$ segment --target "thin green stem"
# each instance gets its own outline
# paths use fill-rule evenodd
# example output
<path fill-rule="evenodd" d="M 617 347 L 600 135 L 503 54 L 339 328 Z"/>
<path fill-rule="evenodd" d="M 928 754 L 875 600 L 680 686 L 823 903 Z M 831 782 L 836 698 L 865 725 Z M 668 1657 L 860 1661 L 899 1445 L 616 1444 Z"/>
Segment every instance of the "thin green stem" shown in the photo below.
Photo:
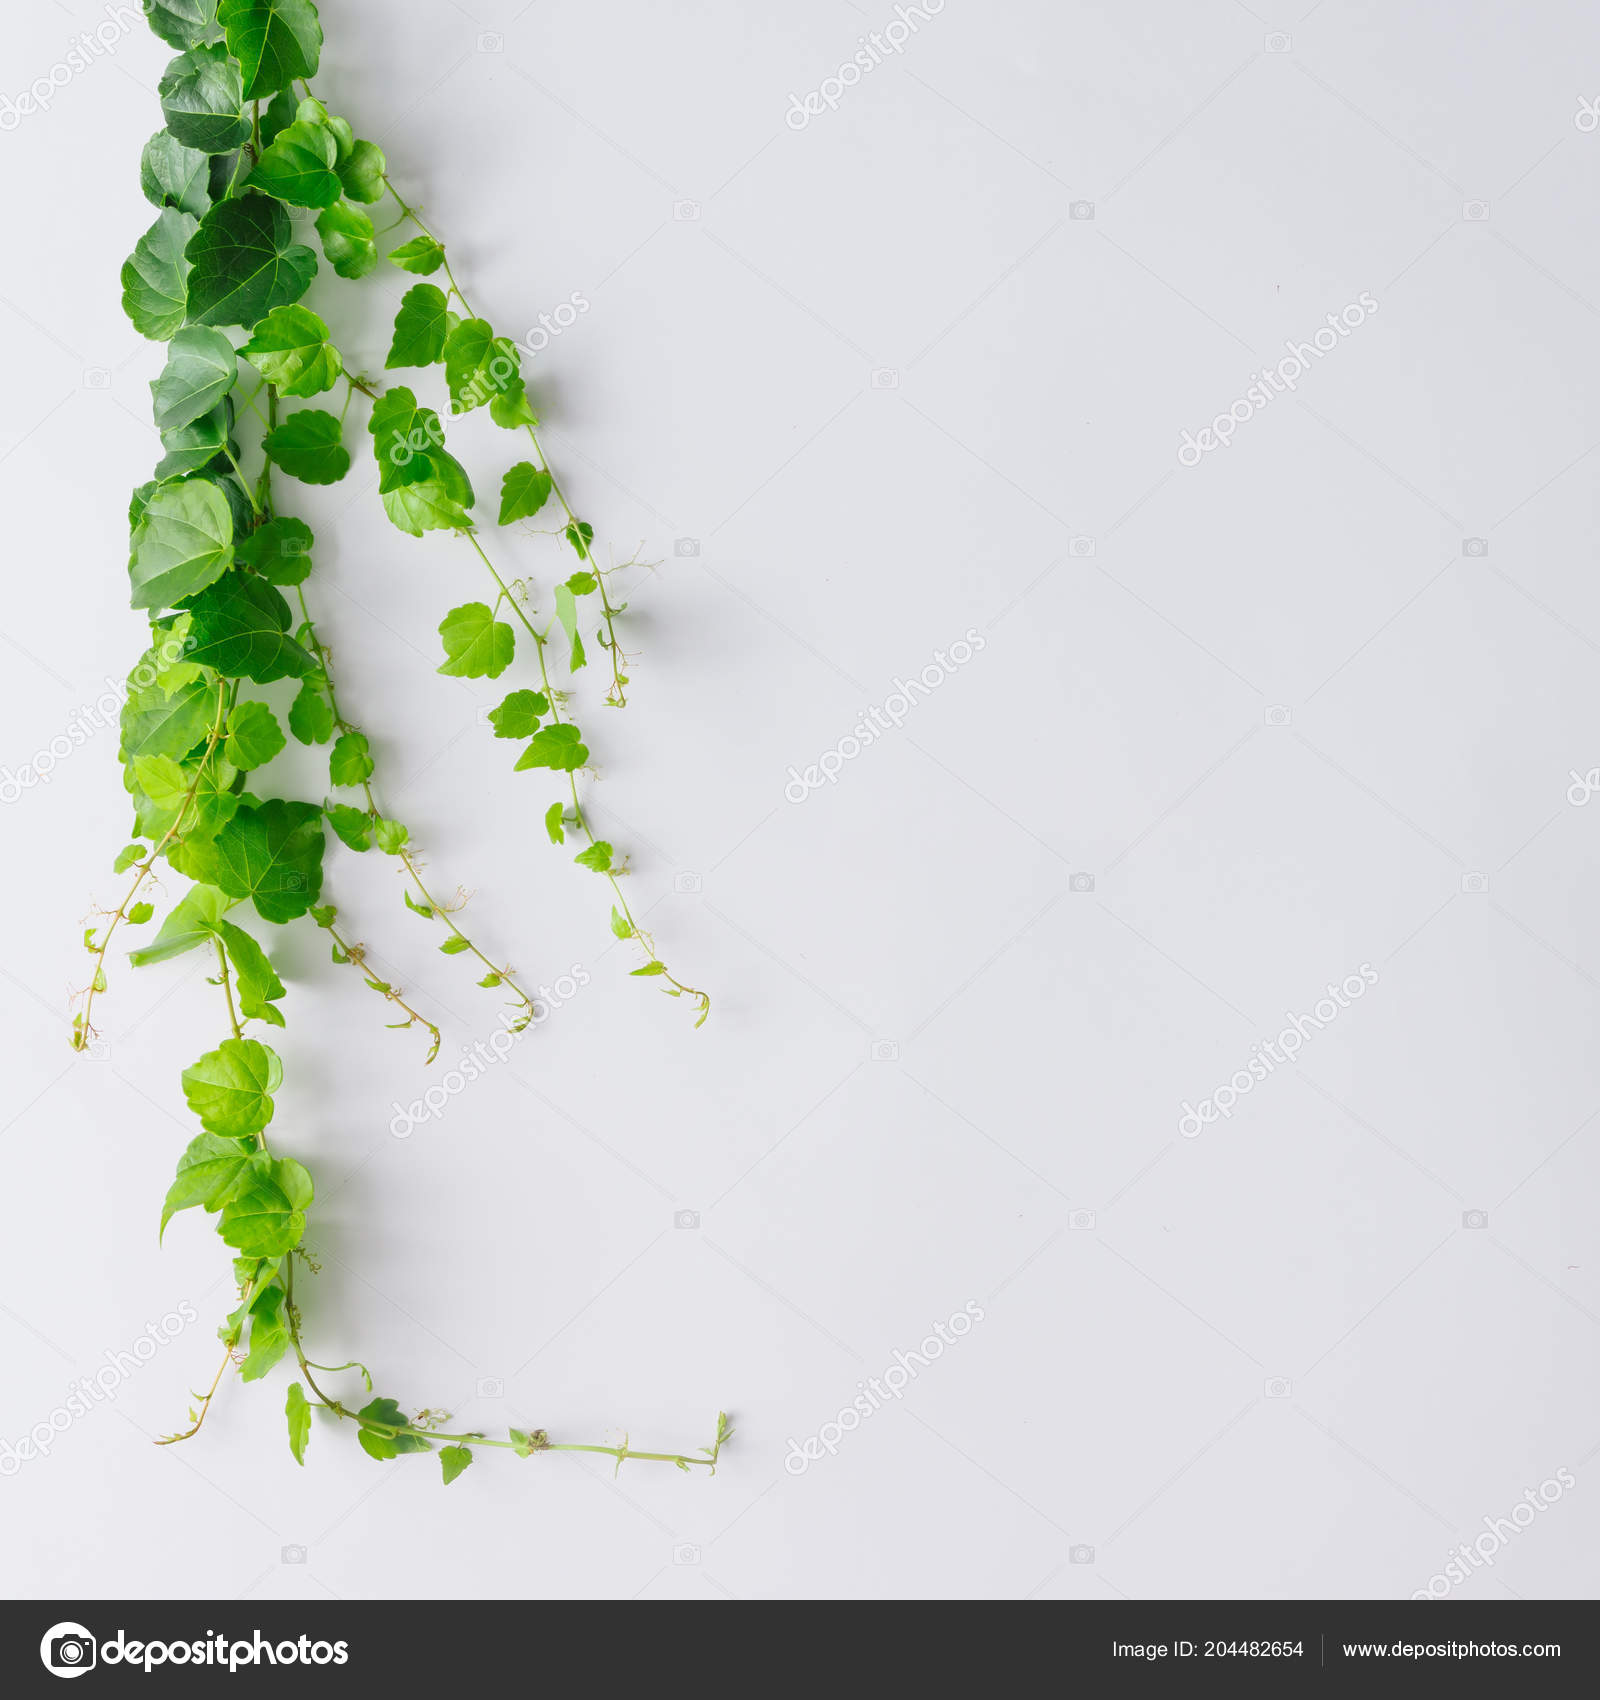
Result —
<path fill-rule="evenodd" d="M 430 1064 L 436 1059 L 442 1040 L 440 1029 L 417 1011 L 405 1000 L 399 989 L 373 975 L 366 961 L 365 946 L 348 942 L 329 921 L 324 927 L 334 941 L 336 949 L 335 960 L 352 966 L 364 972 L 367 985 L 405 1013 L 408 1020 L 395 1025 L 407 1028 L 418 1023 L 432 1035 L 432 1043 L 424 1063 Z"/>

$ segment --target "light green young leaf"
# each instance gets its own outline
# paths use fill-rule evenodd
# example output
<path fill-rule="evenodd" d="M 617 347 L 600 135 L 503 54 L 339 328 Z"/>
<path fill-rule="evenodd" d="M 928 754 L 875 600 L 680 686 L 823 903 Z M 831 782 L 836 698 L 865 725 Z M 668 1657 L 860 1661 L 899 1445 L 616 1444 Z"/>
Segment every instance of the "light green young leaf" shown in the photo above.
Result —
<path fill-rule="evenodd" d="M 392 263 L 409 272 L 420 275 L 431 275 L 444 263 L 445 250 L 432 236 L 422 235 L 408 241 L 389 253 L 388 257 Z"/>
<path fill-rule="evenodd" d="M 305 1451 L 311 1434 L 311 1407 L 299 1380 L 289 1384 L 286 1402 L 286 1415 L 288 1427 L 290 1450 L 297 1463 L 303 1466 L 305 1461 Z"/>
<path fill-rule="evenodd" d="M 531 736 L 549 707 L 548 699 L 541 693 L 526 688 L 510 693 L 488 716 L 497 738 L 521 738 Z"/>
<path fill-rule="evenodd" d="M 143 858 L 146 853 L 146 847 L 138 842 L 127 846 L 118 854 L 113 865 L 113 872 L 119 874 L 125 871 Z"/>
<path fill-rule="evenodd" d="M 548 499 L 552 485 L 551 475 L 547 471 L 525 461 L 514 465 L 503 477 L 499 525 L 505 525 L 537 514 Z"/>
<path fill-rule="evenodd" d="M 220 1230 L 224 1243 L 249 1257 L 280 1257 L 292 1250 L 304 1234 L 306 1204 L 296 1204 L 283 1184 L 288 1163 L 279 1160 L 266 1171 L 258 1171 L 249 1178 L 242 1190 L 223 1207 Z"/>
<path fill-rule="evenodd" d="M 337 152 L 335 138 L 324 126 L 296 121 L 280 132 L 262 154 L 249 179 L 249 186 L 290 205 L 325 208 L 339 199 L 343 190 L 335 167 Z"/>
<path fill-rule="evenodd" d="M 537 427 L 540 421 L 529 400 L 525 383 L 518 376 L 490 400 L 490 413 L 493 423 L 504 429 L 515 430 L 526 426 Z"/>
<path fill-rule="evenodd" d="M 280 203 L 263 195 L 251 195 L 219 202 L 204 215 L 185 252 L 192 267 L 188 280 L 188 316 L 190 323 L 253 326 L 274 309 L 297 301 L 305 293 L 318 267 L 311 249 L 295 242 L 289 214 Z"/>
<path fill-rule="evenodd" d="M 131 966 L 141 967 L 172 959 L 206 942 L 214 933 L 222 918 L 236 900 L 211 886 L 195 885 L 168 915 L 153 943 L 128 954 Z"/>
<path fill-rule="evenodd" d="M 236 768 L 247 771 L 264 767 L 285 748 L 287 739 L 271 707 L 264 702 L 246 701 L 237 704 L 229 716 L 224 751 L 225 759 Z"/>
<path fill-rule="evenodd" d="M 397 855 L 405 848 L 409 841 L 409 831 L 404 825 L 391 819 L 379 818 L 375 823 L 376 843 L 384 854 Z"/>
<path fill-rule="evenodd" d="M 120 759 L 129 763 L 138 755 L 167 755 L 183 758 L 205 737 L 215 717 L 217 702 L 216 690 L 200 681 L 186 684 L 170 696 L 158 683 L 129 693 L 121 715 Z"/>
<path fill-rule="evenodd" d="M 167 128 L 181 144 L 210 155 L 224 153 L 243 144 L 250 132 L 239 68 L 221 43 L 193 46 L 169 63 L 157 87 Z"/>
<path fill-rule="evenodd" d="M 349 470 L 350 456 L 342 441 L 342 426 L 337 416 L 323 409 L 299 409 L 263 438 L 263 447 L 270 458 L 285 471 L 307 483 L 328 484 L 340 481 Z"/>
<path fill-rule="evenodd" d="M 173 207 L 198 219 L 210 206 L 209 180 L 210 156 L 199 150 L 187 147 L 168 131 L 162 129 L 150 138 L 142 152 L 140 172 L 141 188 L 147 199 L 158 207 Z"/>
<path fill-rule="evenodd" d="M 347 201 L 341 200 L 323 210 L 315 222 L 327 259 L 339 276 L 355 280 L 365 275 L 375 267 L 378 258 L 374 229 L 370 217 Z"/>
<path fill-rule="evenodd" d="M 334 803 L 326 806 L 324 811 L 329 824 L 344 844 L 353 851 L 364 852 L 371 848 L 374 823 L 372 815 L 367 811 L 343 804 Z"/>
<path fill-rule="evenodd" d="M 129 569 L 132 586 L 131 602 L 135 608 L 153 610 L 168 608 L 215 582 L 232 564 L 233 517 L 226 498 L 214 483 L 195 478 L 159 488 L 149 500 L 133 536 Z"/>
<path fill-rule="evenodd" d="M 384 493 L 382 498 L 386 513 L 397 527 L 408 534 L 419 537 L 429 530 L 472 531 L 474 523 L 466 510 L 471 498 L 471 489 L 459 464 L 445 457 L 453 471 L 447 476 L 431 476 Z M 467 498 L 465 502 L 460 498 L 463 487 Z"/>
<path fill-rule="evenodd" d="M 537 732 L 515 765 L 513 772 L 543 767 L 565 772 L 576 771 L 588 761 L 588 751 L 581 741 L 578 729 L 569 723 L 544 727 Z"/>
<path fill-rule="evenodd" d="M 154 913 L 154 906 L 147 902 L 140 902 L 133 905 L 127 912 L 126 918 L 127 924 L 135 926 L 143 925 L 151 919 Z"/>
<path fill-rule="evenodd" d="M 611 929 L 615 937 L 625 940 L 634 936 L 635 929 L 614 904 L 611 911 Z"/>
<path fill-rule="evenodd" d="M 171 757 L 163 755 L 142 755 L 134 758 L 131 767 L 139 787 L 157 810 L 164 814 L 175 813 L 187 798 L 191 782 L 191 775 Z"/>
<path fill-rule="evenodd" d="M 261 1379 L 281 1360 L 290 1343 L 287 1321 L 283 1313 L 284 1289 L 273 1283 L 262 1288 L 251 1305 L 250 1314 L 251 1326 L 249 1350 L 240 1372 L 241 1380 L 246 1382 Z"/>
<path fill-rule="evenodd" d="M 546 812 L 544 819 L 546 830 L 551 842 L 557 845 L 564 843 L 565 835 L 563 823 L 564 805 L 558 801 L 552 804 Z"/>
<path fill-rule="evenodd" d="M 559 621 L 568 637 L 570 645 L 569 670 L 575 672 L 586 665 L 586 656 L 579 631 L 575 598 L 569 581 L 555 586 L 555 605 Z"/>
<path fill-rule="evenodd" d="M 449 612 L 438 628 L 445 647 L 446 661 L 437 669 L 443 675 L 461 677 L 498 677 L 513 660 L 515 649 L 515 632 L 509 624 L 496 620 L 487 604 L 474 602 L 457 607 Z"/>
<path fill-rule="evenodd" d="M 442 358 L 448 332 L 449 318 L 447 299 L 442 291 L 432 284 L 418 284 L 406 292 L 396 316 L 392 342 L 385 364 L 388 369 L 413 366 L 422 367 L 435 363 Z"/>
<path fill-rule="evenodd" d="M 356 140 L 349 148 L 341 146 L 337 173 L 350 200 L 370 204 L 379 201 L 385 192 L 386 161 L 382 150 L 369 140 Z M 343 124 L 342 119 L 329 122 Z"/>
<path fill-rule="evenodd" d="M 288 718 L 290 731 L 299 742 L 308 745 L 326 743 L 332 735 L 334 728 L 333 713 L 324 690 L 314 677 L 307 677 L 302 683 L 299 691 L 290 708 Z"/>
<path fill-rule="evenodd" d="M 335 786 L 355 787 L 362 784 L 371 777 L 375 765 L 370 753 L 369 742 L 365 735 L 358 732 L 347 732 L 339 737 L 330 754 L 330 781 Z"/>
<path fill-rule="evenodd" d="M 574 858 L 577 864 L 602 874 L 610 872 L 612 867 L 613 846 L 607 841 L 596 841 Z"/>
<path fill-rule="evenodd" d="M 520 358 L 515 344 L 505 337 L 496 337 L 489 323 L 481 319 L 464 319 L 449 332 L 443 351 L 453 413 L 462 413 L 487 403 L 520 381 Z"/>
<path fill-rule="evenodd" d="M 264 98 L 292 84 L 296 79 L 309 79 L 317 72 L 323 36 L 315 5 L 309 0 L 222 0 L 216 15 L 226 34 L 227 47 L 242 68 L 246 99 Z"/>
<path fill-rule="evenodd" d="M 206 1131 L 234 1139 L 260 1133 L 273 1118 L 273 1094 L 282 1082 L 282 1066 L 275 1052 L 257 1040 L 225 1039 L 217 1049 L 207 1053 L 182 1073 L 183 1089 L 189 1108 L 199 1116 Z"/>
<path fill-rule="evenodd" d="M 247 360 L 284 394 L 304 399 L 333 387 L 343 370 L 342 356 L 329 339 L 329 328 L 319 316 L 300 305 L 279 306 L 255 327 L 249 340 L 239 349 L 239 355 Z"/>
<path fill-rule="evenodd" d="M 187 280 L 192 268 L 185 252 L 198 227 L 198 220 L 185 211 L 167 207 L 141 238 L 121 271 L 122 307 L 139 334 L 155 340 L 166 340 L 183 324 L 187 301 Z"/>
<path fill-rule="evenodd" d="M 254 937 L 236 924 L 222 919 L 215 928 L 234 967 L 242 1014 L 248 1018 L 259 1019 L 280 1027 L 285 1024 L 282 1014 L 272 1005 L 285 996 L 285 989 L 265 951 Z"/>
<path fill-rule="evenodd" d="M 198 1205 L 210 1212 L 219 1211 L 264 1164 L 264 1159 L 250 1149 L 254 1142 L 227 1138 L 204 1132 L 191 1142 L 178 1161 L 176 1176 L 165 1197 L 160 1224 L 161 1237 L 173 1214 Z"/>
<path fill-rule="evenodd" d="M 192 325 L 179 330 L 170 340 L 166 363 L 160 376 L 151 383 L 154 423 L 162 432 L 182 426 L 211 411 L 234 386 L 237 375 L 237 358 L 232 343 L 221 331 L 208 326 Z"/>
<path fill-rule="evenodd" d="M 439 1454 L 442 1467 L 444 1485 L 448 1486 L 462 1474 L 473 1461 L 473 1454 L 465 1445 L 453 1444 L 443 1447 Z"/>

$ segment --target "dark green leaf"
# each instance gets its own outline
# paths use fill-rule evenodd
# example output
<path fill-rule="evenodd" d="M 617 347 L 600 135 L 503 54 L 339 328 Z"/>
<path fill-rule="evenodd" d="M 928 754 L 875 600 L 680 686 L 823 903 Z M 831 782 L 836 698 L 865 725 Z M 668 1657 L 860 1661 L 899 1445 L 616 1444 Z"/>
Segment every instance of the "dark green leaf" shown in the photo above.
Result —
<path fill-rule="evenodd" d="M 369 812 L 344 804 L 330 804 L 324 811 L 329 824 L 344 844 L 353 851 L 364 852 L 372 847 L 373 819 Z"/>
<path fill-rule="evenodd" d="M 122 308 L 141 336 L 165 341 L 182 325 L 187 305 L 187 282 L 191 267 L 185 252 L 198 227 L 197 219 L 188 213 L 168 207 L 140 239 L 121 271 Z"/>
<path fill-rule="evenodd" d="M 162 40 L 174 47 L 185 48 L 216 40 L 218 32 L 216 22 L 217 0 L 143 0 L 143 7 L 152 31 Z"/>
<path fill-rule="evenodd" d="M 272 1163 L 269 1170 L 257 1172 L 239 1193 L 224 1206 L 220 1228 L 224 1243 L 247 1255 L 257 1257 L 283 1257 L 298 1244 L 304 1232 L 305 1212 L 312 1201 L 312 1189 L 309 1176 L 301 1165 L 287 1158 Z"/>
<path fill-rule="evenodd" d="M 312 250 L 295 242 L 289 214 L 279 202 L 258 194 L 219 202 L 205 214 L 186 251 L 192 266 L 188 281 L 188 318 L 193 323 L 253 326 L 277 307 L 295 302 L 306 292 L 318 266 Z"/>
<path fill-rule="evenodd" d="M 152 495 L 134 532 L 129 569 L 132 588 L 131 603 L 136 608 L 157 610 L 170 607 L 216 581 L 232 564 L 233 517 L 224 494 L 213 483 L 196 479 L 163 486 Z"/>
<path fill-rule="evenodd" d="M 426 1440 L 415 1434 L 386 1432 L 410 1427 L 407 1420 L 397 1403 L 393 1399 L 379 1398 L 372 1401 L 356 1414 L 362 1426 L 358 1438 L 364 1450 L 375 1459 L 382 1461 L 401 1455 L 431 1450 Z"/>
<path fill-rule="evenodd" d="M 193 324 L 178 331 L 169 342 L 166 363 L 160 376 L 151 383 L 154 422 L 160 431 L 176 429 L 209 412 L 222 401 L 237 379 L 237 359 L 232 343 L 219 329 Z"/>
<path fill-rule="evenodd" d="M 442 1467 L 444 1485 L 448 1486 L 462 1474 L 473 1461 L 473 1455 L 468 1447 L 458 1444 L 454 1444 L 443 1447 L 439 1454 Z"/>
<path fill-rule="evenodd" d="M 333 135 L 321 125 L 296 121 L 280 132 L 262 154 L 248 181 L 250 187 L 291 205 L 324 208 L 341 198 L 341 179 L 334 169 L 337 149 Z"/>
<path fill-rule="evenodd" d="M 323 36 L 315 5 L 309 0 L 221 0 L 217 15 L 226 35 L 228 49 L 243 69 L 245 98 L 263 98 L 289 86 L 295 79 L 309 79 L 317 72 Z"/>
<path fill-rule="evenodd" d="M 337 173 L 350 200 L 371 204 L 380 201 L 385 191 L 386 157 L 377 145 L 367 140 L 357 140 L 348 151 L 341 149 Z"/>
<path fill-rule="evenodd" d="M 495 336 L 489 323 L 481 319 L 464 319 L 449 332 L 443 351 L 453 413 L 462 413 L 485 404 L 520 381 L 520 359 L 515 345 L 507 338 Z"/>
<path fill-rule="evenodd" d="M 302 683 L 299 691 L 290 708 L 288 718 L 290 731 L 299 742 L 308 745 L 326 743 L 333 734 L 334 722 L 332 710 L 324 690 L 309 676 Z"/>
<path fill-rule="evenodd" d="M 342 427 L 338 417 L 322 409 L 300 409 L 263 438 L 263 447 L 272 460 L 290 474 L 312 484 L 330 484 L 340 481 L 349 470 L 350 457 L 342 442 Z"/>
<path fill-rule="evenodd" d="M 271 1005 L 285 996 L 285 989 L 264 949 L 252 935 L 233 923 L 222 919 L 216 929 L 234 966 L 242 1014 L 249 1018 L 264 1020 L 277 1027 L 284 1025 L 283 1016 Z"/>
<path fill-rule="evenodd" d="M 140 177 L 142 193 L 157 207 L 173 207 L 198 219 L 211 205 L 209 187 L 210 156 L 199 150 L 187 147 L 168 131 L 160 130 L 146 143 L 141 158 Z"/>
<path fill-rule="evenodd" d="M 314 539 L 311 529 L 303 520 L 290 516 L 280 516 L 264 523 L 234 544 L 235 560 L 252 568 L 272 584 L 291 587 L 303 582 L 309 575 L 312 567 L 311 549 Z"/>
<path fill-rule="evenodd" d="M 246 677 L 263 684 L 287 676 L 301 677 L 315 670 L 316 662 L 288 633 L 291 612 L 280 593 L 262 578 L 234 572 L 201 591 L 186 604 L 192 618 L 190 659 L 231 678 Z"/>
<path fill-rule="evenodd" d="M 157 87 L 168 130 L 181 144 L 212 156 L 241 146 L 250 133 L 239 69 L 221 43 L 193 46 L 169 64 Z"/>

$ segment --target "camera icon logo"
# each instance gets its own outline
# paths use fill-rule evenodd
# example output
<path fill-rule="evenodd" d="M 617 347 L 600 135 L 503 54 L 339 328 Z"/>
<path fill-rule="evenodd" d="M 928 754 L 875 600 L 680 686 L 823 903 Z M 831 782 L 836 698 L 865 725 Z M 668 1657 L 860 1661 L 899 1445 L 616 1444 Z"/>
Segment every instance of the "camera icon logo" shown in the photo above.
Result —
<path fill-rule="evenodd" d="M 1068 545 L 1068 555 L 1073 558 L 1089 558 L 1096 555 L 1096 539 L 1091 536 L 1082 535 L 1071 538 Z"/>
<path fill-rule="evenodd" d="M 1486 1211 L 1475 1209 L 1463 1211 L 1461 1221 L 1464 1229 L 1473 1230 L 1484 1230 L 1488 1228 L 1489 1217 Z"/>
<path fill-rule="evenodd" d="M 480 1378 L 477 1383 L 477 1393 L 479 1397 L 490 1398 L 500 1398 L 504 1396 L 505 1386 L 503 1379 L 492 1377 L 488 1378 Z"/>
<path fill-rule="evenodd" d="M 85 369 L 83 376 L 83 384 L 85 388 L 93 390 L 107 390 L 111 384 L 111 375 L 108 370 L 100 367 L 90 367 Z"/>
<path fill-rule="evenodd" d="M 871 1042 L 869 1054 L 872 1061 L 899 1061 L 900 1049 L 897 1041 L 887 1040 L 880 1040 Z"/>
<path fill-rule="evenodd" d="M 1489 885 L 1488 876 L 1481 872 L 1474 871 L 1463 874 L 1461 880 L 1461 889 L 1464 893 L 1475 894 L 1481 894 L 1487 892 Z"/>
<path fill-rule="evenodd" d="M 108 1061 L 111 1056 L 111 1046 L 109 1042 L 100 1038 L 89 1039 L 81 1054 L 93 1061 L 100 1062 Z"/>
<path fill-rule="evenodd" d="M 1470 200 L 1462 204 L 1462 217 L 1464 221 L 1480 222 L 1490 220 L 1490 205 L 1487 201 L 1477 200 Z"/>
<path fill-rule="evenodd" d="M 1463 556 L 1467 558 L 1483 558 L 1488 556 L 1489 552 L 1488 539 L 1474 537 L 1463 539 L 1461 551 Z"/>
<path fill-rule="evenodd" d="M 674 552 L 677 557 L 698 557 L 700 553 L 700 544 L 698 539 L 687 537 L 675 539 Z"/>
<path fill-rule="evenodd" d="M 1092 874 L 1085 872 L 1076 872 L 1069 877 L 1069 890 L 1074 893 L 1092 893 L 1096 890 L 1095 878 Z"/>
<path fill-rule="evenodd" d="M 674 1213 L 673 1223 L 676 1230 L 699 1230 L 701 1223 L 700 1212 L 693 1210 L 680 1210 Z"/>
<path fill-rule="evenodd" d="M 675 893 L 682 895 L 699 895 L 704 887 L 700 874 L 690 871 L 682 871 L 674 875 L 673 888 Z"/>
<path fill-rule="evenodd" d="M 1094 1211 L 1086 1209 L 1075 1209 L 1068 1214 L 1067 1225 L 1070 1231 L 1092 1231 L 1096 1225 L 1096 1215 Z"/>
<path fill-rule="evenodd" d="M 477 38 L 477 52 L 488 54 L 496 54 L 503 51 L 504 43 L 504 37 L 499 32 L 481 32 Z"/>
<path fill-rule="evenodd" d="M 1095 1548 L 1091 1545 L 1080 1543 L 1072 1546 L 1069 1550 L 1069 1563 L 1082 1565 L 1095 1563 Z"/>
<path fill-rule="evenodd" d="M 1081 200 L 1070 203 L 1069 208 L 1069 218 L 1074 221 L 1092 221 L 1095 217 L 1095 202 Z"/>
<path fill-rule="evenodd" d="M 899 387 L 899 374 L 896 369 L 886 368 L 878 368 L 871 371 L 870 378 L 871 387 L 876 390 L 893 390 Z"/>
<path fill-rule="evenodd" d="M 281 1550 L 281 1562 L 285 1564 L 304 1564 L 307 1560 L 307 1549 L 302 1545 L 293 1544 L 284 1546 Z"/>
<path fill-rule="evenodd" d="M 1290 1397 L 1292 1393 L 1292 1384 L 1288 1379 L 1277 1377 L 1267 1379 L 1264 1383 L 1264 1396 L 1268 1398 L 1281 1399 Z"/>
<path fill-rule="evenodd" d="M 697 1544 L 689 1543 L 681 1543 L 673 1547 L 673 1564 L 678 1565 L 698 1565 L 701 1561 L 701 1549 Z"/>
<path fill-rule="evenodd" d="M 700 217 L 700 203 L 692 200 L 680 200 L 673 203 L 673 218 L 678 221 L 697 221 Z"/>
<path fill-rule="evenodd" d="M 1292 51 L 1292 39 L 1289 34 L 1281 32 L 1273 32 L 1266 35 L 1264 39 L 1264 51 L 1269 54 L 1286 54 Z"/>
<path fill-rule="evenodd" d="M 76 1677 L 95 1667 L 97 1660 L 97 1643 L 88 1630 L 80 1624 L 68 1622 L 58 1624 L 49 1629 L 42 1638 L 40 1649 L 42 1663 L 55 1675 L 68 1678 Z"/>
<path fill-rule="evenodd" d="M 1274 727 L 1283 727 L 1292 724 L 1292 713 L 1289 707 L 1284 705 L 1273 705 L 1266 708 L 1264 717 L 1266 725 Z"/>

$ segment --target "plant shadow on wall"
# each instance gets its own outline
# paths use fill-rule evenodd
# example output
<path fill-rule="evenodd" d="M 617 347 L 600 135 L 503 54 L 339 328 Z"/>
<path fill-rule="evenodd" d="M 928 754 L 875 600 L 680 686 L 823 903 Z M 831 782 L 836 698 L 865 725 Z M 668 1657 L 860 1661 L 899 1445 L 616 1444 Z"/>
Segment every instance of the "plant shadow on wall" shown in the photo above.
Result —
<path fill-rule="evenodd" d="M 122 270 L 123 306 L 138 332 L 167 346 L 165 364 L 150 388 L 164 455 L 131 500 L 130 599 L 149 624 L 120 709 L 121 756 L 135 827 L 114 868 L 130 880 L 117 908 L 97 912 L 83 939 L 92 966 L 71 1030 L 75 1049 L 91 1048 L 112 945 L 153 920 L 161 863 L 193 883 L 128 961 L 146 967 L 199 951 L 213 959 L 222 1037 L 182 1073 L 182 1092 L 201 1129 L 180 1157 L 159 1225 L 194 1207 L 210 1214 L 232 1255 L 239 1302 L 219 1327 L 223 1361 L 169 1445 L 198 1434 L 230 1368 L 248 1383 L 290 1364 L 286 1417 L 292 1456 L 303 1464 L 317 1408 L 346 1424 L 373 1459 L 436 1451 L 447 1485 L 487 1446 L 519 1455 L 568 1450 L 713 1470 L 731 1431 L 725 1414 L 697 1455 L 555 1440 L 542 1428 L 453 1433 L 447 1412 L 405 1413 L 358 1362 L 327 1366 L 308 1357 L 301 1299 L 316 1265 L 304 1241 L 315 1183 L 272 1126 L 283 1063 L 259 1033 L 286 1025 L 285 988 L 247 916 L 277 927 L 305 919 L 325 933 L 331 958 L 382 1000 L 392 1028 L 421 1030 L 431 1064 L 441 1048 L 440 1028 L 374 969 L 323 887 L 328 830 L 356 855 L 391 860 L 404 878 L 406 908 L 441 934 L 440 947 L 507 1003 L 499 1032 L 515 1037 L 545 1019 L 547 998 L 464 929 L 461 898 L 440 897 L 406 825 L 381 809 L 374 751 L 340 686 L 311 605 L 315 536 L 284 504 L 281 479 L 333 485 L 351 470 L 347 435 L 369 438 L 384 512 L 403 533 L 452 532 L 470 550 L 494 594 L 449 610 L 439 625 L 444 676 L 498 680 L 520 658 L 532 672 L 489 716 L 493 736 L 520 746 L 512 771 L 546 777 L 559 791 L 541 812 L 546 838 L 608 891 L 610 934 L 639 947 L 636 975 L 707 1020 L 710 996 L 674 976 L 627 902 L 627 858 L 591 830 L 577 782 L 589 763 L 568 680 L 588 665 L 587 643 L 606 659 L 608 706 L 624 707 L 629 681 L 607 569 L 544 453 L 517 346 L 472 311 L 440 240 L 388 180 L 384 155 L 312 93 L 323 37 L 312 0 L 144 0 L 151 29 L 177 52 L 158 84 L 165 126 L 144 146 L 139 182 L 158 213 Z M 386 259 L 417 278 L 400 305 L 384 370 L 441 370 L 452 417 L 481 408 L 527 446 L 502 476 L 497 525 L 511 528 L 553 513 L 556 547 L 571 554 L 541 618 L 529 582 L 502 574 L 479 537 L 474 484 L 447 447 L 441 417 L 411 391 L 349 371 L 323 320 L 301 304 L 320 262 L 295 236 L 289 208 L 312 210 L 325 261 L 340 278 L 359 279 L 380 264 L 379 234 L 366 208 L 388 197 L 409 234 Z M 320 802 L 269 795 L 260 777 L 291 740 L 328 749 L 329 795 Z M 286 727 L 250 687 L 296 681 Z M 364 434 L 349 423 L 352 405 L 368 413 Z"/>

